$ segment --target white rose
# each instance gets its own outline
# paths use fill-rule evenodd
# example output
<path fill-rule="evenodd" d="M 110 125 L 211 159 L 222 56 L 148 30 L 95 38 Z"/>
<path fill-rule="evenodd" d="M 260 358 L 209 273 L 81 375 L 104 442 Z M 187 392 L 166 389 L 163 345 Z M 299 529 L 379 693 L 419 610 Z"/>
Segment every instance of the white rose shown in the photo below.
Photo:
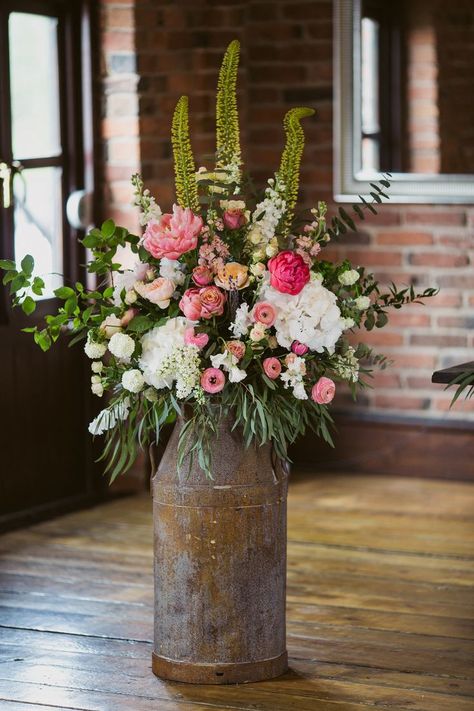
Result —
<path fill-rule="evenodd" d="M 341 319 L 342 325 L 344 329 L 344 330 L 352 328 L 355 324 L 355 322 L 352 318 L 348 317 Z"/>
<path fill-rule="evenodd" d="M 145 382 L 142 374 L 140 370 L 136 369 L 131 369 L 124 372 L 121 380 L 123 388 L 133 393 L 137 393 L 141 391 L 143 387 Z"/>
<path fill-rule="evenodd" d="M 357 309 L 362 311 L 368 308 L 369 308 L 371 301 L 370 303 L 370 298 L 367 296 L 360 296 L 356 298 L 354 302 Z"/>
<path fill-rule="evenodd" d="M 88 339 L 84 347 L 84 350 L 87 356 L 91 359 L 97 359 L 102 358 L 105 353 L 107 349 L 106 344 L 98 343 Z"/>
<path fill-rule="evenodd" d="M 92 383 L 91 388 L 92 393 L 98 397 L 102 397 L 104 392 L 104 389 L 102 383 Z"/>
<path fill-rule="evenodd" d="M 93 373 L 101 373 L 103 369 L 104 365 L 101 361 L 94 361 L 91 365 L 91 369 Z"/>
<path fill-rule="evenodd" d="M 121 330 L 121 320 L 116 315 L 112 314 L 107 316 L 101 324 L 100 329 L 106 338 L 109 339 L 115 334 Z"/>
<path fill-rule="evenodd" d="M 250 339 L 254 342 L 258 342 L 263 339 L 266 335 L 266 330 L 264 324 L 256 323 L 252 328 L 249 335 Z"/>
<path fill-rule="evenodd" d="M 252 275 L 256 277 L 260 277 L 264 275 L 266 269 L 265 265 L 261 262 L 256 263 L 250 266 L 250 271 Z"/>
<path fill-rule="evenodd" d="M 247 238 L 250 242 L 251 244 L 256 245 L 260 244 L 263 240 L 263 235 L 261 229 L 257 225 L 253 225 L 248 233 Z"/>
<path fill-rule="evenodd" d="M 117 359 L 124 361 L 128 361 L 135 350 L 135 341 L 129 336 L 122 333 L 115 333 L 111 338 L 109 344 L 109 350 Z"/>
<path fill-rule="evenodd" d="M 136 292 L 132 289 L 128 291 L 127 291 L 125 295 L 125 303 L 128 305 L 135 303 L 138 297 Z"/>
<path fill-rule="evenodd" d="M 93 375 L 91 378 L 91 383 L 101 383 L 102 381 L 100 376 L 98 375 Z"/>
<path fill-rule="evenodd" d="M 340 284 L 346 286 L 350 286 L 356 283 L 360 277 L 359 272 L 354 269 L 350 270 L 345 270 L 343 273 L 339 275 L 338 280 Z"/>

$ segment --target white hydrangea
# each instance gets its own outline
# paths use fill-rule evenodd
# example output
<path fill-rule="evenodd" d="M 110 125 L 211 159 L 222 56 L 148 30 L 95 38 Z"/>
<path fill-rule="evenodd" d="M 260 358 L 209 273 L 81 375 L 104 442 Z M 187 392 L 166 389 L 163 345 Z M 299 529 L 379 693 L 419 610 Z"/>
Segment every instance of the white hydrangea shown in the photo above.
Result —
<path fill-rule="evenodd" d="M 135 349 L 135 342 L 131 337 L 123 333 L 115 333 L 111 338 L 108 346 L 109 350 L 115 357 L 124 362 L 128 362 L 130 359 Z"/>
<path fill-rule="evenodd" d="M 123 388 L 133 393 L 137 393 L 141 391 L 145 383 L 143 376 L 140 370 L 136 369 L 131 369 L 125 371 L 122 376 L 121 381 Z"/>
<path fill-rule="evenodd" d="M 319 279 L 313 279 L 296 295 L 282 293 L 270 286 L 267 279 L 260 294 L 260 300 L 269 302 L 275 307 L 277 314 L 274 326 L 279 345 L 289 350 L 293 341 L 296 340 L 306 345 L 313 351 L 322 352 L 325 348 L 330 353 L 334 352 L 335 346 L 344 328 L 344 321 L 341 317 L 336 295 L 324 287 Z"/>
<path fill-rule="evenodd" d="M 89 358 L 94 360 L 99 359 L 103 357 L 107 349 L 107 345 L 102 343 L 95 342 L 88 337 L 87 341 L 84 347 L 84 351 Z"/>
<path fill-rule="evenodd" d="M 242 336 L 246 335 L 252 323 L 252 320 L 249 314 L 249 307 L 247 303 L 243 302 L 238 308 L 235 313 L 234 322 L 230 324 L 230 329 L 229 329 L 236 339 Z"/>
<path fill-rule="evenodd" d="M 226 352 L 215 355 L 210 358 L 213 367 L 218 368 L 222 367 L 225 371 L 229 373 L 229 382 L 234 383 L 242 381 L 247 375 L 246 371 L 237 367 L 238 358 L 229 351 L 224 351 Z"/>
<path fill-rule="evenodd" d="M 346 286 L 350 286 L 356 283 L 360 277 L 360 275 L 358 271 L 354 269 L 350 269 L 352 270 L 347 270 L 343 272 L 339 275 L 338 280 L 340 284 Z"/>
<path fill-rule="evenodd" d="M 185 275 L 183 271 L 183 265 L 178 260 L 174 260 L 163 257 L 160 262 L 159 273 L 161 277 L 168 279 L 172 281 L 178 285 L 182 285 L 185 279 Z"/>
<path fill-rule="evenodd" d="M 356 298 L 354 302 L 357 309 L 362 311 L 363 310 L 367 310 L 365 309 L 369 308 L 371 302 L 369 297 L 367 296 L 360 296 Z"/>
<path fill-rule="evenodd" d="M 114 405 L 101 411 L 97 417 L 90 423 L 88 430 L 93 435 L 100 435 L 116 426 L 117 422 L 126 420 L 128 416 L 130 407 L 130 402 L 129 398 L 125 398 L 125 399 Z"/>

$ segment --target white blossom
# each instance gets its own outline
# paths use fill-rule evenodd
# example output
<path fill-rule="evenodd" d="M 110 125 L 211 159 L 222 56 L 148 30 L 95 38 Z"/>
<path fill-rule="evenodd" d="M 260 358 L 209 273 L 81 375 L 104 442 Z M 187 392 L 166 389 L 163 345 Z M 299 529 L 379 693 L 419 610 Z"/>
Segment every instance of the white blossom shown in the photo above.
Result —
<path fill-rule="evenodd" d="M 288 358 L 287 365 L 287 369 L 281 373 L 280 378 L 284 384 L 285 389 L 291 387 L 294 397 L 301 400 L 309 399 L 305 390 L 303 380 L 304 376 L 306 373 L 306 365 L 304 359 L 298 356 L 292 354 Z"/>
<path fill-rule="evenodd" d="M 114 273 L 114 286 L 113 301 L 115 306 L 121 306 L 122 302 L 122 292 L 125 292 L 125 303 L 129 304 L 133 303 L 130 299 L 130 292 L 133 292 L 133 287 L 136 281 L 139 281 L 144 279 L 149 268 L 148 264 L 140 262 L 136 262 L 133 269 Z"/>
<path fill-rule="evenodd" d="M 333 366 L 338 375 L 345 380 L 356 383 L 359 377 L 359 362 L 355 354 L 355 350 L 353 347 L 349 346 L 344 354 L 335 357 Z"/>
<path fill-rule="evenodd" d="M 110 338 L 108 349 L 115 357 L 124 362 L 128 362 L 130 359 L 135 349 L 135 342 L 131 337 L 123 333 L 116 333 Z"/>
<path fill-rule="evenodd" d="M 354 302 L 357 309 L 362 311 L 368 308 L 369 308 L 371 302 L 369 297 L 367 296 L 360 296 L 356 298 Z"/>
<path fill-rule="evenodd" d="M 137 393 L 141 391 L 145 383 L 143 376 L 140 370 L 136 369 L 125 370 L 122 376 L 121 380 L 123 388 L 133 393 Z"/>
<path fill-rule="evenodd" d="M 102 383 L 100 382 L 93 382 L 91 385 L 91 390 L 93 394 L 99 397 L 102 397 L 104 392 L 104 388 Z"/>
<path fill-rule="evenodd" d="M 109 339 L 116 333 L 120 332 L 121 328 L 121 319 L 114 314 L 109 314 L 100 325 L 100 330 L 105 337 Z"/>
<path fill-rule="evenodd" d="M 249 314 L 249 307 L 246 302 L 242 302 L 236 311 L 233 324 L 232 322 L 229 329 L 236 339 L 242 336 L 246 335 L 252 322 L 252 320 Z"/>
<path fill-rule="evenodd" d="M 91 365 L 91 369 L 93 373 L 101 373 L 103 369 L 104 365 L 101 361 L 94 361 Z"/>
<path fill-rule="evenodd" d="M 341 320 L 343 330 L 347 330 L 351 328 L 355 325 L 355 320 L 350 317 L 343 317 Z"/>
<path fill-rule="evenodd" d="M 258 342 L 266 337 L 266 328 L 264 324 L 259 323 L 255 323 L 251 329 L 249 335 L 250 339 L 254 342 Z"/>
<path fill-rule="evenodd" d="M 274 237 L 276 229 L 286 209 L 286 202 L 281 196 L 285 187 L 271 179 L 268 182 L 269 185 L 265 192 L 265 196 L 264 200 L 257 204 L 252 217 L 252 225 L 257 224 L 263 238 L 265 244 L 269 242 Z"/>
<path fill-rule="evenodd" d="M 213 367 L 218 368 L 222 367 L 229 375 L 229 382 L 236 383 L 242 381 L 247 375 L 246 371 L 237 367 L 238 358 L 229 351 L 224 351 L 226 352 L 215 355 L 210 358 Z"/>
<path fill-rule="evenodd" d="M 181 285 L 184 283 L 185 277 L 183 270 L 184 265 L 181 264 L 178 260 L 174 260 L 163 257 L 160 262 L 159 273 L 161 277 L 168 279 L 172 281 L 177 285 Z"/>
<path fill-rule="evenodd" d="M 88 339 L 84 347 L 84 350 L 87 356 L 91 359 L 97 359 L 102 358 L 105 353 L 107 349 L 107 344 L 100 343 L 93 341 L 88 337 Z"/>
<path fill-rule="evenodd" d="M 125 399 L 114 405 L 101 411 L 97 417 L 90 423 L 88 430 L 93 435 L 100 435 L 114 427 L 119 421 L 123 421 L 127 419 L 129 413 L 130 403 L 129 398 L 125 398 Z"/>
<path fill-rule="evenodd" d="M 343 272 L 339 275 L 338 280 L 340 284 L 346 286 L 350 286 L 354 284 L 359 280 L 360 276 L 359 272 L 354 269 L 350 269 L 352 270 L 347 270 Z"/>

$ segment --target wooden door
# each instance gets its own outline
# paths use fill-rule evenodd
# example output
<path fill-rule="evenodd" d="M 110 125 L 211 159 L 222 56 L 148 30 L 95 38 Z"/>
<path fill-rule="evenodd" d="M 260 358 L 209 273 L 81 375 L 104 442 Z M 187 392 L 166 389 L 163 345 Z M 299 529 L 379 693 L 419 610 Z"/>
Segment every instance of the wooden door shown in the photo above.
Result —
<path fill-rule="evenodd" d="M 0 184 L 1 257 L 19 261 L 27 253 L 34 255 L 37 273 L 46 281 L 45 298 L 39 300 L 34 317 L 26 318 L 19 309 L 10 309 L 7 289 L 3 286 L 0 301 L 0 458 L 0 525 L 73 507 L 94 496 L 95 486 L 87 424 L 90 406 L 89 377 L 81 346 L 69 349 L 64 342 L 57 343 L 46 355 L 42 353 L 28 334 L 21 333 L 22 326 L 41 324 L 42 317 L 56 307 L 53 289 L 83 277 L 81 271 L 86 257 L 77 245 L 79 234 L 70 227 L 66 215 L 66 199 L 74 191 L 83 187 L 88 164 L 84 158 L 86 147 L 83 121 L 85 76 L 83 70 L 85 16 L 82 3 L 71 0 L 2 0 L 0 7 L 0 162 L 3 166 L 3 180 Z"/>

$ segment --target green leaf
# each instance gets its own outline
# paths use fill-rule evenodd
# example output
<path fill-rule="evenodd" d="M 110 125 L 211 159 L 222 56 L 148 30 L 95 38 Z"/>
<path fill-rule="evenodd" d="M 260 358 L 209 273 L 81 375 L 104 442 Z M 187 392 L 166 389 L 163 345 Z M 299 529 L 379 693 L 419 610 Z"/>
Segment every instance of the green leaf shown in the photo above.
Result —
<path fill-rule="evenodd" d="M 69 287 L 65 286 L 61 287 L 60 287 L 54 291 L 55 296 L 61 299 L 65 300 L 72 296 L 75 296 L 75 293 L 73 289 Z"/>
<path fill-rule="evenodd" d="M 127 326 L 127 330 L 130 331 L 140 333 L 145 331 L 152 327 L 155 322 L 145 315 L 139 315 L 132 319 Z"/>
<path fill-rule="evenodd" d="M 42 278 L 38 277 L 35 277 L 33 281 L 32 288 L 33 293 L 39 296 L 43 295 L 43 289 L 44 291 L 45 284 Z"/>
<path fill-rule="evenodd" d="M 3 270 L 8 271 L 14 270 L 16 269 L 16 265 L 14 261 L 10 260 L 0 260 L 0 266 Z"/>
<path fill-rule="evenodd" d="M 21 267 L 23 271 L 27 276 L 31 276 L 32 273 L 34 268 L 34 259 L 31 255 L 27 255 L 22 259 L 21 263 Z"/>
<path fill-rule="evenodd" d="M 108 239 L 113 236 L 116 228 L 115 222 L 111 219 L 108 219 L 102 224 L 101 229 L 102 235 L 107 239 Z"/>
<path fill-rule="evenodd" d="M 101 237 L 90 233 L 90 234 L 86 235 L 83 240 L 81 240 L 82 244 L 87 248 L 93 248 L 101 244 Z"/>
<path fill-rule="evenodd" d="M 381 328 L 383 327 L 388 323 L 388 319 L 387 315 L 383 312 L 379 312 L 377 317 L 376 326 L 377 328 Z"/>
<path fill-rule="evenodd" d="M 29 315 L 33 313 L 35 311 L 36 307 L 36 303 L 31 296 L 26 296 L 21 305 L 22 309 L 23 310 L 25 314 Z"/>

